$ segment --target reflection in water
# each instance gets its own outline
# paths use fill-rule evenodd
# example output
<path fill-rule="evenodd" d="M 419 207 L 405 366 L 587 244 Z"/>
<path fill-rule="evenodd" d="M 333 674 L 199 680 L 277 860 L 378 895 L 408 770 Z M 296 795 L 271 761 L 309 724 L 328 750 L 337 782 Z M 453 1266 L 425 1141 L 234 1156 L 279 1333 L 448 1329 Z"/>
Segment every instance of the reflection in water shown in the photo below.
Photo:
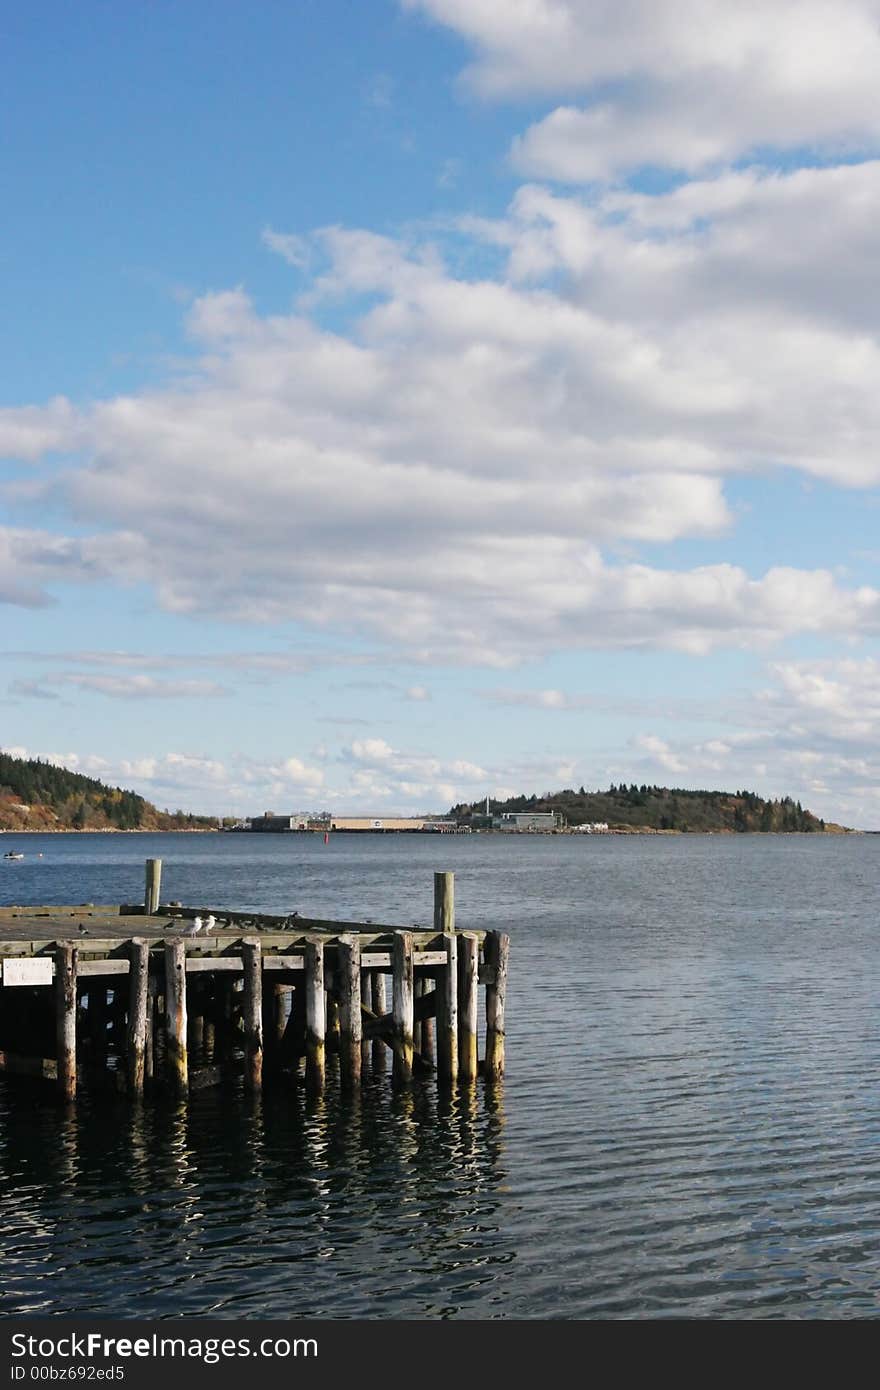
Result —
<path fill-rule="evenodd" d="M 250 1101 L 233 1087 L 195 1094 L 185 1110 L 151 1099 L 142 1107 L 83 1095 L 69 1114 L 11 1081 L 0 1083 L 0 1305 L 7 1312 L 139 1315 L 472 1317 L 743 1316 L 877 1316 L 880 1167 L 876 1009 L 880 978 L 875 908 L 880 891 L 880 838 L 867 836 L 519 837 L 444 837 L 442 866 L 454 869 L 461 927 L 505 927 L 512 940 L 505 1095 L 490 1095 L 482 1085 L 447 1096 L 428 1083 L 395 1095 L 386 1072 L 366 1068 L 362 1094 L 343 1099 L 333 1079 L 323 1101 L 307 1100 L 302 1080 Z M 21 902 L 123 900 L 141 889 L 145 855 L 161 857 L 180 900 L 206 903 L 222 882 L 225 904 L 269 910 L 289 902 L 323 917 L 427 921 L 439 847 L 427 837 L 340 837 L 329 850 L 310 837 L 46 837 L 44 858 L 15 879 Z"/>
<path fill-rule="evenodd" d="M 140 1315 L 319 1316 L 401 1315 L 455 1315 L 501 1276 L 513 1254 L 501 1235 L 496 1197 L 503 1182 L 500 1098 L 473 1089 L 460 1096 L 438 1096 L 431 1085 L 398 1094 L 378 1078 L 357 1094 L 307 1099 L 299 1086 L 258 1098 L 203 1091 L 186 1104 L 135 1105 L 84 1096 L 70 1112 L 6 1085 L 0 1093 L 0 1227 L 4 1234 L 4 1283 L 0 1303 L 4 1313 Z M 7 1121 L 17 1091 L 16 1123 Z"/>

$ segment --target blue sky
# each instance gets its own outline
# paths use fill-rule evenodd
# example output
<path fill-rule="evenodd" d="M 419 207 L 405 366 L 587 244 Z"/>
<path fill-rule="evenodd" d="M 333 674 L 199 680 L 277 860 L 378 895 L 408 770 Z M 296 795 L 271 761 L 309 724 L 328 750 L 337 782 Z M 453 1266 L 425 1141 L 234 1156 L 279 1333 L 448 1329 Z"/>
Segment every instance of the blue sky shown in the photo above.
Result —
<path fill-rule="evenodd" d="M 810 0 L 748 1 L 412 0 L 114 5 L 11 7 L 3 17 L 0 269 L 0 554 L 2 747 L 54 759 L 138 790 L 162 805 L 240 815 L 268 809 L 437 810 L 480 795 L 636 780 L 794 795 L 827 819 L 880 827 L 879 343 L 875 296 L 880 178 L 880 1 Z"/>

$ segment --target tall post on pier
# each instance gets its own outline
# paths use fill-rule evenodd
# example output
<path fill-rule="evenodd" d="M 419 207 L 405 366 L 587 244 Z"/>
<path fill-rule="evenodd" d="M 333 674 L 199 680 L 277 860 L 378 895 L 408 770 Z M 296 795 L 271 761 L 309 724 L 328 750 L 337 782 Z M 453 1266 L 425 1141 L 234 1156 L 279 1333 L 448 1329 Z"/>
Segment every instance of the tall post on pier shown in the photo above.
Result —
<path fill-rule="evenodd" d="M 339 983 L 340 1045 L 341 1079 L 343 1087 L 353 1088 L 359 1084 L 361 1077 L 361 1053 L 362 1031 L 361 1004 L 361 947 L 357 936 L 345 934 L 339 937 L 337 974 Z"/>
<path fill-rule="evenodd" d="M 158 910 L 160 899 L 162 860 L 158 858 L 146 859 L 145 899 L 144 910 L 146 915 L 155 914 Z"/>
<path fill-rule="evenodd" d="M 77 1078 L 76 1025 L 77 981 L 78 950 L 70 943 L 60 943 L 54 952 L 57 1055 L 57 1076 L 59 1093 L 62 1100 L 71 1102 L 76 1096 Z"/>
<path fill-rule="evenodd" d="M 459 1080 L 470 1082 L 477 1078 L 477 1024 L 479 945 L 478 937 L 472 933 L 460 933 L 458 937 L 459 993 Z"/>
<path fill-rule="evenodd" d="M 324 976 L 324 947 L 321 941 L 310 940 L 306 942 L 305 956 L 306 1032 L 306 1081 L 308 1089 L 314 1094 L 322 1093 L 325 1085 L 326 1067 L 325 1043 L 326 1027 Z"/>
<path fill-rule="evenodd" d="M 392 965 L 393 971 L 392 994 L 393 1079 L 396 1085 L 406 1085 L 411 1081 L 413 1065 L 414 986 L 413 971 L 413 938 L 410 932 L 395 931 L 393 935 Z"/>
<path fill-rule="evenodd" d="M 166 1062 L 169 1084 L 180 1094 L 185 1094 L 188 1088 L 187 1015 L 185 956 L 185 942 L 179 938 L 165 943 L 164 952 L 165 974 L 165 1014 Z"/>
<path fill-rule="evenodd" d="M 246 938 L 242 941 L 243 975 L 244 1079 L 245 1089 L 253 1092 L 260 1091 L 262 1084 L 263 1050 L 262 1005 L 262 969 L 261 944 L 258 938 Z"/>
<path fill-rule="evenodd" d="M 133 1095 L 142 1096 L 144 1087 L 146 1044 L 148 1025 L 148 979 L 149 949 L 148 942 L 142 938 L 134 938 L 129 944 L 129 998 L 127 1040 L 127 1069 L 129 1088 Z"/>
<path fill-rule="evenodd" d="M 452 933 L 455 929 L 454 888 L 454 872 L 434 872 L 434 930 L 439 933 Z"/>
<path fill-rule="evenodd" d="M 510 937 L 504 933 L 490 930 L 485 938 L 484 953 L 486 968 L 486 1040 L 485 1075 L 488 1081 L 497 1081 L 503 1076 L 505 1064 L 505 1004 Z"/>

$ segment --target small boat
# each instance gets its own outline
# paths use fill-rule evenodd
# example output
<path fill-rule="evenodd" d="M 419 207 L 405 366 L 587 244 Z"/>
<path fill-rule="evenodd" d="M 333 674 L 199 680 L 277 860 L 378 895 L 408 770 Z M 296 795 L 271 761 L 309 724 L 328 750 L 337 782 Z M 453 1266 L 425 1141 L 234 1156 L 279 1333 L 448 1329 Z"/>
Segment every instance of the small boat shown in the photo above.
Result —
<path fill-rule="evenodd" d="M 25 856 L 23 852 L 7 851 L 2 858 L 10 860 L 23 860 Z"/>

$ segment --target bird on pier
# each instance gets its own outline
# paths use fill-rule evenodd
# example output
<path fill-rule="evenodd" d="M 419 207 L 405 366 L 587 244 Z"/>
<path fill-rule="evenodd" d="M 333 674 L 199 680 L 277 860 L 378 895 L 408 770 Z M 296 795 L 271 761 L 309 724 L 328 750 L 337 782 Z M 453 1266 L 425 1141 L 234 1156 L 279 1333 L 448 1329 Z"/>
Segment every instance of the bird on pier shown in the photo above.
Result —
<path fill-rule="evenodd" d="M 202 928 L 203 926 L 203 919 L 199 916 L 195 916 L 190 924 L 185 929 L 185 933 L 184 934 L 190 937 L 195 937 Z"/>
<path fill-rule="evenodd" d="M 80 935 L 84 935 L 89 934 L 88 929 L 84 924 L 80 923 L 78 927 L 78 931 Z"/>
<path fill-rule="evenodd" d="M 205 922 L 205 929 L 206 933 L 211 933 L 216 924 L 216 919 L 213 914 L 209 914 Z"/>
<path fill-rule="evenodd" d="M 290 928 L 294 926 L 300 914 L 297 910 L 293 910 L 288 915 L 284 923 L 284 928 Z"/>

